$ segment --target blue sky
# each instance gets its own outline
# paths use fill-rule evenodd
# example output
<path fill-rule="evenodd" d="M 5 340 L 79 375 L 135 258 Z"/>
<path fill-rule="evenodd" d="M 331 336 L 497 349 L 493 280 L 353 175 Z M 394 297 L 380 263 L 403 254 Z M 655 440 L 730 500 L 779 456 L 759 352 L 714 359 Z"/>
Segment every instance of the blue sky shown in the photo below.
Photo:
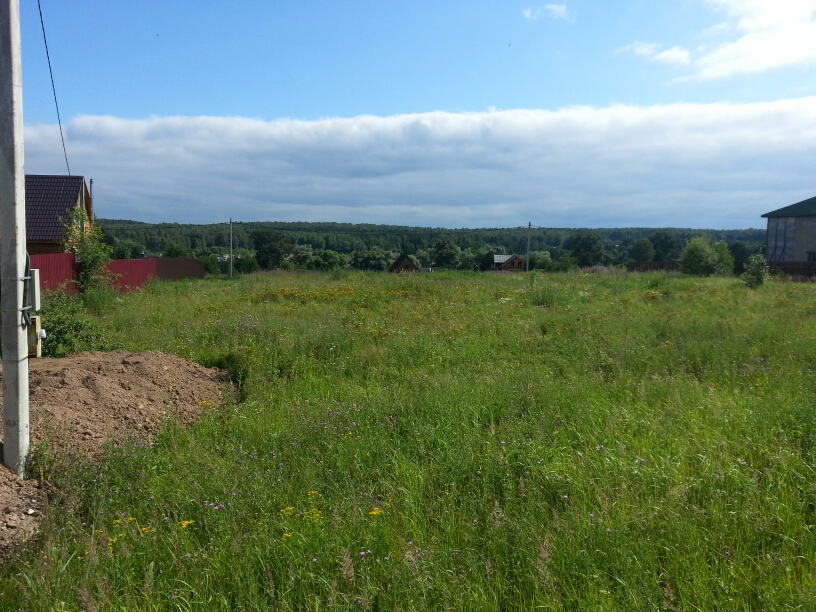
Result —
<path fill-rule="evenodd" d="M 41 0 L 72 172 L 94 178 L 98 215 L 153 221 L 214 222 L 230 215 L 241 219 L 324 220 L 451 226 L 515 226 L 529 221 L 546 226 L 678 225 L 696 227 L 748 227 L 761 225 L 760 213 L 816 194 L 816 0 L 705 0 L 536 3 L 509 1 L 273 2 L 118 2 Z M 64 172 L 36 1 L 21 0 L 27 172 Z"/>

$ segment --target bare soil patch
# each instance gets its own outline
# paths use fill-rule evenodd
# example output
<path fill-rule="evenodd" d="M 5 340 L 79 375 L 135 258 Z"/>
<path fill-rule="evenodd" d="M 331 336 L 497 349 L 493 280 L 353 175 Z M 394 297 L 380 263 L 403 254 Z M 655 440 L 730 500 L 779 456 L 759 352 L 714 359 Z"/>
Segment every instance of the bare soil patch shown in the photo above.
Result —
<path fill-rule="evenodd" d="M 30 359 L 30 421 L 32 446 L 46 441 L 68 455 L 97 456 L 106 442 L 136 435 L 149 442 L 165 418 L 186 426 L 208 408 L 221 404 L 226 377 L 221 370 L 203 367 L 176 356 L 152 351 L 136 354 L 121 352 L 89 352 L 58 359 Z M 17 545 L 35 534 L 45 510 L 47 485 L 34 479 L 22 481 L 0 464 L 0 556 L 7 554 Z"/>

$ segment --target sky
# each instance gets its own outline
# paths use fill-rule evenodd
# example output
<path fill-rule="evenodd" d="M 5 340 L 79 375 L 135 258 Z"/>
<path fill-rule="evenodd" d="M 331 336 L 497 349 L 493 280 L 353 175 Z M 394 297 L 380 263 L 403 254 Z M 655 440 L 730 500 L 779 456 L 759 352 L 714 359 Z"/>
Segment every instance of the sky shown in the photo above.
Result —
<path fill-rule="evenodd" d="M 632 226 L 712 228 L 764 227 L 763 213 L 816 195 L 816 0 L 568 0 L 546 4 L 506 0 L 276 1 L 159 1 L 41 0 L 71 173 L 94 179 L 94 205 L 97 216 L 153 222 L 211 223 L 227 220 L 333 221 L 445 227 L 617 227 Z M 36 0 L 21 0 L 26 173 L 66 174 Z"/>

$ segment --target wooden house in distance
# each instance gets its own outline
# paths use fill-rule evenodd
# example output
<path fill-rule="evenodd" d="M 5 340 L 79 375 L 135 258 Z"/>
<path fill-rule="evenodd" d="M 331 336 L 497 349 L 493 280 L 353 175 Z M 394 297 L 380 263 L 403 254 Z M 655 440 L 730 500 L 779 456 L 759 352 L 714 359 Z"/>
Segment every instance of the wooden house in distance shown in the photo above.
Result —
<path fill-rule="evenodd" d="M 388 271 L 392 273 L 419 272 L 419 268 L 407 254 L 401 254 L 393 264 L 389 267 Z"/>
<path fill-rule="evenodd" d="M 497 254 L 493 254 L 494 262 L 491 270 L 495 271 L 510 272 L 520 272 L 525 270 L 525 264 L 523 258 L 514 254 L 509 255 Z"/>
<path fill-rule="evenodd" d="M 25 175 L 26 247 L 30 255 L 58 253 L 63 252 L 62 243 L 65 239 L 65 230 L 63 224 L 74 208 L 81 207 L 86 211 L 88 230 L 93 219 L 92 199 L 84 178 L 80 176 L 50 175 Z"/>

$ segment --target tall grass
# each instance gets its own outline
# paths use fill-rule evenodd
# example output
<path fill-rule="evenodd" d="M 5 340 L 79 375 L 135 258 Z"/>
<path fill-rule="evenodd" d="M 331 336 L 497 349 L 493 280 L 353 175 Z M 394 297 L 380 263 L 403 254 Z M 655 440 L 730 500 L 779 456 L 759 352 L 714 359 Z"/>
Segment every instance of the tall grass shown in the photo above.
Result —
<path fill-rule="evenodd" d="M 815 287 L 773 282 L 754 292 L 731 279 L 700 280 L 661 274 L 516 276 L 471 274 L 393 275 L 261 275 L 226 281 L 159 283 L 112 303 L 102 323 L 112 343 L 134 351 L 157 348 L 206 364 L 227 366 L 241 389 L 233 401 L 185 431 L 167 426 L 152 449 L 130 443 L 110 450 L 101 465 L 53 463 L 48 478 L 64 492 L 51 506 L 41 537 L 1 572 L 0 607 L 11 610 L 742 610 L 811 609 L 816 598 L 814 441 Z"/>

